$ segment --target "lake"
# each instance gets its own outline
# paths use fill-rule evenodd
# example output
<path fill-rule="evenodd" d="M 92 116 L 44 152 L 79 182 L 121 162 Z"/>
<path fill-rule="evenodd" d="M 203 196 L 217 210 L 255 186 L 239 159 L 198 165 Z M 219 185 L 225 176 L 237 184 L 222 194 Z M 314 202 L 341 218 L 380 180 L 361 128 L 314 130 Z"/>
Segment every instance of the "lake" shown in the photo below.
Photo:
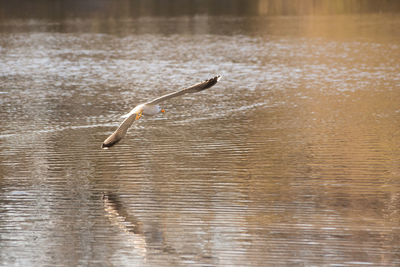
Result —
<path fill-rule="evenodd" d="M 172 11 L 165 13 L 153 6 L 142 5 L 141 10 L 103 6 L 86 5 L 81 9 L 62 5 L 34 6 L 23 13 L 16 3 L 2 10 L 0 24 L 0 266 L 352 266 L 356 265 L 400 266 L 400 20 L 398 13 L 378 12 L 355 12 L 335 14 L 254 14 L 252 7 L 241 11 L 241 2 L 231 11 L 212 9 L 203 2 L 202 9 L 178 8 L 182 1 L 176 0 Z M 165 113 L 152 117 L 144 116 L 132 125 L 125 139 L 107 151 L 100 148 L 104 139 L 113 132 L 122 120 L 120 116 L 130 111 L 135 105 L 199 82 L 220 74 L 223 78 L 212 88 L 197 94 L 190 94 L 164 102 Z"/>

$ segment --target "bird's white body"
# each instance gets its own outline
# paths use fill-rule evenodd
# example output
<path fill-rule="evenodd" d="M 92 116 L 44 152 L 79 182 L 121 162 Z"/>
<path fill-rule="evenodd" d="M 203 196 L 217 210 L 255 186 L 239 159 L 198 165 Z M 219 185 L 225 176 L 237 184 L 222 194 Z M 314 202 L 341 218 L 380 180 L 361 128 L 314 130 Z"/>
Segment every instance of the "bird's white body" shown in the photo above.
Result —
<path fill-rule="evenodd" d="M 134 114 L 138 114 L 142 113 L 145 115 L 150 115 L 152 116 L 157 114 L 161 112 L 162 110 L 162 109 L 159 105 L 155 105 L 149 104 L 143 103 L 145 104 L 139 104 L 128 113 L 120 117 L 125 118 L 126 118 Z"/>

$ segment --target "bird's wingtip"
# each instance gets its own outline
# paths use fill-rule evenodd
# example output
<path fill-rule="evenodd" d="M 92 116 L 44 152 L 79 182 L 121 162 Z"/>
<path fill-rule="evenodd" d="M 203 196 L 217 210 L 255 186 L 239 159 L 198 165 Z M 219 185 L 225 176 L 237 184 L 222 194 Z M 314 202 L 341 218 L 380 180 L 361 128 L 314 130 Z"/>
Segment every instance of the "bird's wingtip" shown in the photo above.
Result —
<path fill-rule="evenodd" d="M 111 145 L 104 142 L 103 142 L 101 146 L 102 149 L 108 149 L 114 144 L 111 144 Z"/>
<path fill-rule="evenodd" d="M 101 146 L 102 149 L 108 149 L 118 143 L 122 138 L 111 135 L 111 136 L 104 141 Z"/>
<path fill-rule="evenodd" d="M 208 81 L 214 81 L 216 83 L 217 82 L 221 79 L 221 75 L 218 75 L 214 76 L 215 77 L 209 79 Z"/>
<path fill-rule="evenodd" d="M 200 84 L 202 86 L 196 90 L 197 92 L 200 91 L 207 89 L 213 86 L 220 80 L 221 76 L 219 75 L 215 76 L 214 77 L 207 80 L 206 80 Z"/>

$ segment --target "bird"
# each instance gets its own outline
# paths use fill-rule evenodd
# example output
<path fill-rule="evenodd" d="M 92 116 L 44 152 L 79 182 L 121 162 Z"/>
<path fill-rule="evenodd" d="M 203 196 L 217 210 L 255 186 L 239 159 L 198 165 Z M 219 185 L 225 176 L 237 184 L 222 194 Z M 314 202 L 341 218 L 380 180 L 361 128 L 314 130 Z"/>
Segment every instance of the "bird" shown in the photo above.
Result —
<path fill-rule="evenodd" d="M 163 113 L 166 111 L 158 105 L 160 102 L 182 95 L 190 93 L 196 93 L 212 87 L 220 80 L 221 76 L 219 75 L 212 78 L 196 84 L 181 90 L 170 93 L 154 99 L 150 101 L 140 104 L 136 106 L 128 113 L 122 116 L 122 118 L 125 118 L 119 126 L 109 137 L 105 139 L 100 148 L 106 149 L 111 147 L 118 143 L 121 139 L 125 137 L 127 131 L 134 121 L 138 120 L 144 115 L 155 115 L 159 113 Z"/>

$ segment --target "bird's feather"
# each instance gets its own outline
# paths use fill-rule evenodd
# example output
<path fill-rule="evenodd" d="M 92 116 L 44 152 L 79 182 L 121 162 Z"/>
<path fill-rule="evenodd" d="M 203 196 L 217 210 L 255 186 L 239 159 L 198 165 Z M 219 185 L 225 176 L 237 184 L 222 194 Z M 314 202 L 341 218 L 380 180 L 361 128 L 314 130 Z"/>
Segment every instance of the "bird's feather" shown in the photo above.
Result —
<path fill-rule="evenodd" d="M 194 93 L 202 91 L 209 88 L 213 86 L 217 83 L 221 76 L 215 76 L 215 77 L 189 87 L 182 90 L 167 94 L 145 103 L 137 106 L 129 113 L 123 116 L 125 118 L 121 125 L 102 143 L 102 148 L 107 148 L 112 146 L 119 142 L 126 134 L 128 129 L 137 118 L 137 115 L 142 113 L 145 106 L 148 105 L 155 105 L 165 100 L 185 94 L 190 93 Z"/>
<path fill-rule="evenodd" d="M 107 148 L 112 146 L 119 142 L 126 134 L 126 133 L 128 129 L 132 124 L 135 120 L 136 116 L 136 114 L 132 114 L 132 115 L 124 119 L 124 120 L 116 130 L 103 142 L 102 147 L 103 148 Z"/>
<path fill-rule="evenodd" d="M 216 84 L 220 78 L 220 76 L 216 76 L 216 77 L 206 80 L 202 82 L 189 87 L 182 90 L 178 91 L 168 94 L 162 96 L 148 102 L 145 104 L 157 104 L 165 100 L 179 96 L 184 94 L 191 93 L 199 92 L 201 91 L 209 88 Z"/>

